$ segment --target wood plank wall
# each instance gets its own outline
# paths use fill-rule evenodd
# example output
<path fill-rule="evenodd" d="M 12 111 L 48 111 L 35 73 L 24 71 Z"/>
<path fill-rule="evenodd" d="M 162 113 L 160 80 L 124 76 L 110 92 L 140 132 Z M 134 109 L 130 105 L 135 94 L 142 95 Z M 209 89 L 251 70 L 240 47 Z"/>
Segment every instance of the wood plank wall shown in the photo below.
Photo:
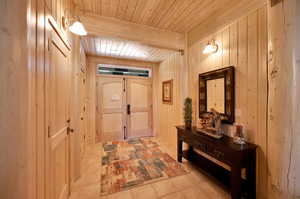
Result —
<path fill-rule="evenodd" d="M 267 5 L 239 19 L 231 24 L 205 38 L 195 43 L 189 47 L 189 92 L 193 100 L 194 114 L 194 124 L 198 116 L 198 74 L 229 66 L 234 66 L 236 74 L 236 122 L 243 124 L 246 130 L 246 136 L 248 141 L 255 143 L 259 145 L 258 156 L 258 170 L 257 174 L 258 178 L 257 185 L 258 198 L 265 198 L 267 168 L 266 163 L 266 140 L 267 130 L 266 126 L 267 106 Z M 215 39 L 219 47 L 218 53 L 206 55 L 202 53 L 203 50 L 208 41 Z M 231 126 L 226 126 L 229 135 L 231 132 Z"/>
<path fill-rule="evenodd" d="M 45 36 L 45 9 L 50 9 L 51 13 L 56 19 L 61 29 L 62 27 L 62 17 L 69 17 L 71 10 L 71 0 L 65 0 L 46 1 L 28 0 L 20 1 L 18 0 L 3 0 L 0 4 L 0 11 L 2 15 L 0 19 L 0 82 L 0 105 L 1 109 L 0 114 L 0 192 L 0 198 L 4 198 L 17 199 L 22 198 L 27 199 L 43 199 L 47 188 L 45 180 L 46 173 L 45 166 L 45 143 L 47 134 L 45 124 L 45 54 L 47 43 Z M 67 38 L 68 32 L 61 30 L 66 34 L 63 36 Z M 71 33 L 68 38 L 71 39 Z"/>
<path fill-rule="evenodd" d="M 268 6 L 269 22 L 269 57 L 268 61 L 269 73 L 269 85 L 268 134 L 268 156 L 269 176 L 268 197 L 276 199 L 286 198 L 291 199 L 300 198 L 300 125 L 299 119 L 300 117 L 300 108 L 299 104 L 300 92 L 300 30 L 300 4 L 298 0 L 285 0 L 272 7 Z"/>
<path fill-rule="evenodd" d="M 35 74 L 36 66 L 36 28 L 34 25 L 36 22 L 36 0 L 26 0 L 22 1 L 16 0 L 2 0 L 0 3 L 0 14 L 1 12 L 0 24 L 0 110 L 0 198 L 20 199 L 18 198 L 31 199 L 36 199 L 36 154 L 36 111 L 35 84 L 36 78 Z"/>
<path fill-rule="evenodd" d="M 70 134 L 70 145 L 71 151 L 70 178 L 73 184 L 81 175 L 81 154 L 84 153 L 80 147 L 83 143 L 85 146 L 86 142 L 80 138 L 87 133 L 87 127 L 83 126 L 83 122 L 81 122 L 81 117 L 84 117 L 86 115 L 83 110 L 83 107 L 86 102 L 86 89 L 82 85 L 82 79 L 83 74 L 82 70 L 85 71 L 86 69 L 86 57 L 82 47 L 80 43 L 80 37 L 78 36 L 72 35 L 71 42 L 72 47 L 71 56 L 72 71 L 71 78 L 71 89 L 70 114 L 71 118 L 70 128 L 74 129 L 74 133 Z M 85 117 L 84 120 L 88 120 Z"/>
<path fill-rule="evenodd" d="M 183 112 L 182 111 L 183 107 L 184 89 L 183 89 L 185 74 L 187 75 L 187 68 L 185 64 L 185 56 L 181 55 L 181 53 L 177 52 L 172 55 L 166 60 L 160 63 L 158 70 L 158 80 L 157 99 L 159 104 L 157 113 L 154 113 L 155 120 L 159 121 L 158 126 L 159 124 L 158 138 L 165 144 L 172 149 L 177 149 L 177 134 L 175 126 L 178 125 L 183 124 L 182 120 L 183 116 Z M 162 104 L 162 81 L 173 80 L 173 105 L 167 104 Z"/>

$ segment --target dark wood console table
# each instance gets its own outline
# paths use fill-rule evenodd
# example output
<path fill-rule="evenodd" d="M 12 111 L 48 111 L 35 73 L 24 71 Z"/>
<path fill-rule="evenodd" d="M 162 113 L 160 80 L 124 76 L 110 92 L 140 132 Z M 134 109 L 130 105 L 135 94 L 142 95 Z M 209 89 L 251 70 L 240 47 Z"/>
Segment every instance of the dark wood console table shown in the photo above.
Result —
<path fill-rule="evenodd" d="M 184 126 L 177 126 L 178 144 L 178 161 L 182 163 L 182 157 L 196 164 L 200 168 L 218 180 L 231 190 L 231 195 L 232 199 L 239 199 L 243 197 L 251 199 L 256 199 L 256 150 L 257 146 L 253 144 L 247 143 L 243 145 L 238 145 L 233 142 L 233 138 L 226 136 L 218 140 L 199 132 L 194 128 L 191 130 L 186 130 Z M 193 149 L 197 149 L 230 166 L 232 171 L 229 171 L 211 161 L 193 150 Z M 183 142 L 189 145 L 189 149 L 184 151 L 183 152 L 182 146 Z M 244 167 L 246 170 L 246 179 L 242 178 L 241 172 Z"/>

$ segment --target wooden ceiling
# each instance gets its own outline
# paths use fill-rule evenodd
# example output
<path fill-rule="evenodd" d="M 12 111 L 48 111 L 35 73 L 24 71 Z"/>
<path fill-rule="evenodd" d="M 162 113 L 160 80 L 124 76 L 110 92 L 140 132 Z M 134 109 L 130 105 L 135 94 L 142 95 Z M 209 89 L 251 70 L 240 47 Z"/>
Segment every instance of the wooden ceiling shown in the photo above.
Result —
<path fill-rule="evenodd" d="M 86 14 L 93 14 L 108 17 L 116 18 L 121 20 L 135 23 L 149 26 L 165 30 L 181 33 L 188 32 L 193 28 L 198 25 L 205 22 L 210 16 L 221 15 L 225 12 L 230 11 L 234 12 L 234 8 L 240 9 L 242 5 L 246 5 L 256 0 L 73 0 L 79 10 Z"/>
<path fill-rule="evenodd" d="M 90 36 L 86 37 L 82 37 L 81 42 L 85 51 L 87 55 L 106 56 L 110 57 L 130 59 L 136 60 L 140 60 L 152 62 L 160 62 L 168 58 L 172 54 L 176 52 L 176 51 L 164 49 L 159 48 L 151 47 L 147 45 L 140 44 L 139 42 L 131 41 L 115 38 L 109 37 L 105 37 Z"/>
<path fill-rule="evenodd" d="M 160 62 L 166 59 L 172 53 L 176 51 L 185 49 L 186 44 L 191 45 L 202 38 L 207 34 L 213 32 L 236 19 L 265 4 L 267 0 L 73 0 L 77 13 L 90 35 L 82 39 L 83 46 L 87 54 L 132 59 L 155 62 Z"/>

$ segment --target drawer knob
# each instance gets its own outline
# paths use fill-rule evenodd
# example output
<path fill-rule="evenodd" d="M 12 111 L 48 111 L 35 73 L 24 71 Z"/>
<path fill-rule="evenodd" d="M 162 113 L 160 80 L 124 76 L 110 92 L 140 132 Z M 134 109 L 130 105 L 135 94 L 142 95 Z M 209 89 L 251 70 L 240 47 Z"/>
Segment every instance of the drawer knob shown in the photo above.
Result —
<path fill-rule="evenodd" d="M 225 155 L 223 153 L 217 150 L 214 150 L 214 154 L 218 157 L 223 157 Z"/>

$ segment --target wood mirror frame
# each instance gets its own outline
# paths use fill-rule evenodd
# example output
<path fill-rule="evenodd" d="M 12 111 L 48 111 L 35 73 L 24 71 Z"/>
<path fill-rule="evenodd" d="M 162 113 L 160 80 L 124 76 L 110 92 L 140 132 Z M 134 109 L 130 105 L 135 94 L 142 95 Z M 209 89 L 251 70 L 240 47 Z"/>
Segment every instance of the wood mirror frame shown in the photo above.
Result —
<path fill-rule="evenodd" d="M 199 74 L 199 118 L 202 118 L 204 115 L 209 113 L 207 110 L 207 80 L 211 80 L 215 79 L 224 78 L 225 80 L 225 90 L 224 95 L 225 93 L 224 99 L 225 99 L 224 103 L 225 113 L 221 115 L 223 116 L 222 122 L 232 124 L 234 123 L 235 119 L 234 110 L 235 112 L 235 81 L 234 68 L 235 67 L 231 66 L 230 67 L 224 68 L 218 70 L 207 72 L 208 73 Z"/>

